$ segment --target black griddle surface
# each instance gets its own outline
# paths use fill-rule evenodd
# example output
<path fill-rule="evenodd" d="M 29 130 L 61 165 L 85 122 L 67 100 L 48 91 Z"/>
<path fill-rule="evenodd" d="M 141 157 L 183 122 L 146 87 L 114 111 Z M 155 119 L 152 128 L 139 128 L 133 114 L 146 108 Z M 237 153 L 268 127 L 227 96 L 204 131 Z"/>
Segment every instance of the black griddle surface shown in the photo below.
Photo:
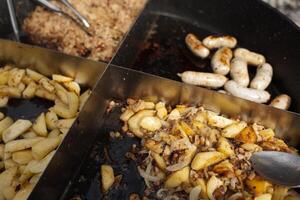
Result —
<path fill-rule="evenodd" d="M 33 121 L 43 112 L 47 112 L 48 108 L 52 107 L 55 104 L 51 101 L 47 100 L 35 97 L 36 98 L 30 99 L 32 100 L 22 99 L 9 99 L 8 105 L 4 108 L 0 108 L 0 112 L 2 112 L 7 116 L 11 117 L 13 120 L 22 119 L 27 119 Z"/>

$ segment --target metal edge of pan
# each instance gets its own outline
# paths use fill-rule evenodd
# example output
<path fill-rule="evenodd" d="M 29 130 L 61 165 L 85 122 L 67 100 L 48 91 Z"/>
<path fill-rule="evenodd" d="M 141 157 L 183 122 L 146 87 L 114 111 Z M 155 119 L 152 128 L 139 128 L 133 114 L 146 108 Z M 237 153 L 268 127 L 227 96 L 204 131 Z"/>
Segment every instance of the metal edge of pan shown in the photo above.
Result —
<path fill-rule="evenodd" d="M 41 177 L 39 182 L 32 192 L 32 196 L 28 199 L 41 199 L 41 195 L 45 199 L 57 199 L 63 192 L 69 183 L 79 166 L 79 162 L 87 151 L 92 141 L 94 130 L 99 122 L 92 119 L 99 120 L 100 116 L 95 115 L 93 118 L 89 115 L 94 111 L 94 107 L 88 106 L 97 98 L 97 94 L 92 93 L 91 97 L 79 113 L 76 122 L 61 144 L 49 165 Z M 59 52 L 34 46 L 28 45 L 7 40 L 0 39 L 0 56 L 1 64 L 10 63 L 22 68 L 28 67 L 38 71 L 43 74 L 49 76 L 54 73 L 62 73 L 74 77 L 80 84 L 86 88 L 94 89 L 96 86 L 99 79 L 106 69 L 107 65 L 106 63 L 92 61 L 82 58 L 63 54 Z M 63 167 L 68 168 L 62 174 L 60 170 Z M 48 195 L 47 197 L 43 195 L 46 190 Z M 89 127 L 84 127 L 87 123 Z M 65 150 L 61 154 L 61 149 Z M 76 162 L 71 162 L 76 159 Z"/>

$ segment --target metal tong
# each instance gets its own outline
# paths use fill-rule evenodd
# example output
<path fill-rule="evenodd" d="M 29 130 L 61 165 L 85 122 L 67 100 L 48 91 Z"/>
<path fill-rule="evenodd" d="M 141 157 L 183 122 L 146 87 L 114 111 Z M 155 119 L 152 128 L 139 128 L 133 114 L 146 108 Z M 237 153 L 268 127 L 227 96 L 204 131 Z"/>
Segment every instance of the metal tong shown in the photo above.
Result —
<path fill-rule="evenodd" d="M 7 0 L 8 12 L 9 10 L 10 19 L 12 26 L 14 34 L 15 40 L 19 42 L 20 40 L 20 35 L 18 27 L 18 25 L 16 17 L 14 8 L 12 0 Z"/>
<path fill-rule="evenodd" d="M 70 9 L 76 18 L 63 11 L 58 7 L 47 0 L 35 0 L 43 6 L 50 10 L 54 12 L 59 13 L 63 15 L 68 17 L 78 24 L 84 31 L 90 35 L 91 35 L 90 26 L 90 25 L 87 19 L 80 14 L 78 10 L 73 7 L 71 3 L 67 0 L 60 0 L 64 5 Z M 10 18 L 14 33 L 15 39 L 15 40 L 19 42 L 20 40 L 20 34 L 17 21 L 15 12 L 12 0 L 7 0 L 7 4 L 9 12 Z"/>
<path fill-rule="evenodd" d="M 84 30 L 89 34 L 91 34 L 90 31 L 90 25 L 87 19 L 80 14 L 78 10 L 73 7 L 71 3 L 67 0 L 60 0 L 66 7 L 70 9 L 76 18 L 65 12 L 61 9 L 47 0 L 35 0 L 43 6 L 50 10 L 54 12 L 56 12 L 68 17 L 74 21 Z"/>

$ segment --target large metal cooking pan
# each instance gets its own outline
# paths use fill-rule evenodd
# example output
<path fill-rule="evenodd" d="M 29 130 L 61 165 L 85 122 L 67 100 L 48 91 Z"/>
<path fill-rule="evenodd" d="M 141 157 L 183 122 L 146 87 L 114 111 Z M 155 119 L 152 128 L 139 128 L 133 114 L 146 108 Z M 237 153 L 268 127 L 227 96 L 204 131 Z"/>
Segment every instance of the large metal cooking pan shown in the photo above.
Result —
<path fill-rule="evenodd" d="M 63 74 L 72 77 L 84 88 L 94 88 L 99 78 L 105 70 L 107 65 L 106 63 L 96 62 L 76 57 L 65 55 L 58 52 L 22 44 L 0 39 L 0 65 L 9 63 L 21 68 L 30 68 L 50 77 L 53 74 Z M 99 116 L 95 115 L 93 119 L 89 116 L 94 108 L 86 105 L 80 113 L 74 126 L 69 132 L 59 149 L 65 149 L 62 155 L 58 149 L 57 154 L 49 166 L 50 170 L 47 170 L 41 180 L 47 183 L 47 188 L 53 188 L 53 190 L 49 189 L 48 192 L 52 194 L 49 199 L 60 196 L 68 184 L 68 182 L 73 176 L 78 168 L 79 161 L 83 159 L 96 133 Z M 52 102 L 39 99 L 26 100 L 16 99 L 11 99 L 7 107 L 0 109 L 0 111 L 10 116 L 15 119 L 24 118 L 32 120 L 52 106 Z M 52 179 L 52 177 L 63 177 L 63 181 L 58 181 L 59 179 Z M 65 171 L 60 171 L 61 166 L 68 169 Z M 40 195 L 38 199 L 43 199 Z M 54 165 L 55 170 L 52 170 Z"/>
<path fill-rule="evenodd" d="M 107 106 L 110 100 L 125 102 L 128 97 L 139 99 L 154 99 L 166 101 L 170 105 L 174 105 L 182 103 L 192 105 L 203 105 L 205 108 L 226 114 L 233 117 L 239 117 L 249 122 L 257 122 L 268 127 L 274 128 L 277 136 L 283 138 L 291 145 L 299 149 L 300 139 L 300 115 L 298 114 L 280 110 L 266 105 L 255 103 L 223 94 L 203 88 L 188 85 L 168 79 L 147 74 L 110 65 L 105 72 L 95 88 L 94 93 L 98 95 L 99 100 L 95 101 L 94 107 L 100 107 L 95 113 L 103 112 L 102 108 Z M 82 200 L 113 199 L 128 199 L 132 192 L 143 196 L 145 187 L 144 181 L 139 175 L 135 161 L 125 157 L 126 153 L 130 151 L 133 144 L 139 145 L 139 139 L 124 136 L 124 139 L 113 139 L 108 135 L 112 131 L 121 131 L 122 123 L 119 119 L 121 111 L 118 107 L 108 114 L 104 113 L 99 122 L 103 123 L 97 134 L 97 138 L 91 149 L 90 153 L 84 161 L 77 179 L 64 197 L 66 199 L 79 196 Z M 101 189 L 99 169 L 102 164 L 111 164 L 116 175 L 122 175 L 122 180 L 119 186 L 110 190 L 108 193 L 102 193 Z M 44 188 L 40 187 L 35 190 L 36 194 L 42 194 Z M 111 83 L 109 86 L 105 83 Z M 47 186 L 45 182 L 43 186 Z M 154 195 L 151 199 L 155 199 Z"/>
<path fill-rule="evenodd" d="M 176 74 L 185 70 L 206 71 L 210 70 L 210 63 L 209 59 L 202 60 L 192 55 L 186 47 L 184 43 L 184 38 L 188 32 L 192 32 L 202 38 L 210 34 L 228 34 L 237 37 L 239 46 L 247 48 L 260 53 L 266 56 L 268 62 L 272 64 L 274 69 L 274 77 L 271 85 L 268 89 L 274 97 L 280 93 L 286 93 L 292 96 L 293 101 L 291 110 L 300 112 L 300 78 L 299 58 L 300 54 L 300 28 L 282 14 L 264 2 L 257 0 L 189 0 L 185 1 L 179 0 L 153 0 L 147 6 L 128 35 L 112 62 L 114 64 L 127 67 L 176 80 L 180 80 Z"/>
<path fill-rule="evenodd" d="M 275 77 L 274 84 L 269 88 L 274 95 L 278 93 L 285 92 L 291 95 L 293 100 L 292 110 L 300 112 L 300 88 L 296 88 L 300 82 L 298 78 L 300 71 L 297 67 L 300 53 L 300 32 L 298 27 L 289 20 L 265 4 L 257 0 L 212 0 L 208 1 L 202 0 L 192 0 L 188 1 L 176 0 L 151 0 L 117 53 L 113 63 L 167 77 L 177 80 L 176 73 L 186 69 L 206 70 L 207 61 L 201 62 L 188 54 L 183 43 L 183 38 L 187 32 L 193 32 L 202 37 L 211 33 L 233 35 L 237 37 L 241 46 L 263 53 L 274 66 Z M 105 105 L 110 98 L 124 99 L 128 96 L 143 97 L 148 93 L 145 87 L 138 89 L 136 83 L 148 84 L 150 88 L 154 87 L 150 80 L 152 76 L 143 75 L 115 67 L 110 67 L 106 74 L 100 81 L 77 121 L 70 131 L 29 199 L 66 199 L 74 194 L 78 193 L 89 199 L 98 199 L 104 197 L 101 193 L 97 175 L 99 164 L 105 161 L 94 158 L 101 157 L 104 146 L 112 147 L 108 151 L 116 156 L 114 160 L 121 160 L 115 164 L 123 164 L 127 171 L 126 186 L 109 194 L 112 199 L 126 199 L 131 192 L 141 193 L 144 187 L 142 179 L 138 176 L 133 163 L 123 163 L 123 157 L 126 147 L 137 141 L 127 139 L 126 143 L 114 143 L 107 140 L 108 129 L 118 129 L 117 113 L 111 116 L 105 116 Z M 224 95 L 204 92 L 206 94 L 221 96 L 220 106 L 227 102 L 225 108 L 243 108 L 238 111 L 251 119 L 264 119 L 266 124 L 273 126 L 271 122 L 278 122 L 273 125 L 283 125 L 276 127 L 284 133 L 293 133 L 290 128 L 297 129 L 299 124 L 288 112 L 282 117 L 281 112 L 275 109 L 241 100 L 237 100 L 239 104 L 232 104 L 233 99 Z M 200 100 L 203 89 L 184 85 L 168 80 L 158 78 L 155 82 L 156 88 L 162 88 L 153 92 L 161 98 L 167 95 L 166 91 L 174 88 L 175 93 L 168 98 L 172 103 L 182 100 L 186 102 Z M 297 134 L 283 135 L 291 142 L 297 144 L 299 139 Z M 270 118 L 263 117 L 252 111 L 253 107 L 261 113 L 266 113 Z M 86 174 L 89 180 L 82 182 L 81 176 Z M 11 30 L 7 31 L 1 28 L 1 34 L 10 34 Z M 123 82 L 129 79 L 137 83 Z M 73 185 L 75 174 L 79 176 Z M 165 87 L 161 87 L 160 83 L 165 83 Z M 96 134 L 98 141 L 93 141 Z M 83 159 L 89 149 L 90 153 Z M 188 98 L 193 94 L 196 98 Z M 80 191 L 76 191 L 79 187 Z"/>

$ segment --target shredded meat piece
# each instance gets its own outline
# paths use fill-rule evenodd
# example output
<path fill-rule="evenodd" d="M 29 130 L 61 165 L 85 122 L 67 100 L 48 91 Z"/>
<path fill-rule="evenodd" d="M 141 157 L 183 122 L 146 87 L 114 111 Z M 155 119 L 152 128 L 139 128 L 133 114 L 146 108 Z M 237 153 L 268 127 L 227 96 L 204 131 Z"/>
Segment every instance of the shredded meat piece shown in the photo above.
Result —
<path fill-rule="evenodd" d="M 89 35 L 78 26 L 75 22 L 68 18 L 49 11 L 44 8 L 39 6 L 24 20 L 23 29 L 29 36 L 33 43 L 55 49 L 68 54 L 85 57 L 95 60 L 109 61 L 113 55 L 119 43 L 132 24 L 139 13 L 146 3 L 146 0 L 74 0 L 70 0 L 70 2 L 83 16 L 87 18 L 90 24 L 93 34 Z M 67 11 L 66 7 L 58 1 L 51 1 L 56 5 L 66 11 Z"/>

